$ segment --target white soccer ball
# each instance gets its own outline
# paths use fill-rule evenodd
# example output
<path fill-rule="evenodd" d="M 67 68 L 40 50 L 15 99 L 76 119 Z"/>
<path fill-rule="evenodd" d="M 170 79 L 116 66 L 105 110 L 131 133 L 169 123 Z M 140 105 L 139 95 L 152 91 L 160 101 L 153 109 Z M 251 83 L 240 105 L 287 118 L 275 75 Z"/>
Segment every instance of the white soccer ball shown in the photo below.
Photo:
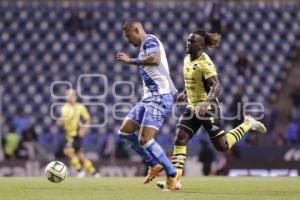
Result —
<path fill-rule="evenodd" d="M 63 181 L 66 177 L 68 172 L 67 168 L 65 164 L 59 161 L 52 161 L 46 166 L 45 171 L 46 176 L 48 180 L 54 183 L 58 183 Z"/>

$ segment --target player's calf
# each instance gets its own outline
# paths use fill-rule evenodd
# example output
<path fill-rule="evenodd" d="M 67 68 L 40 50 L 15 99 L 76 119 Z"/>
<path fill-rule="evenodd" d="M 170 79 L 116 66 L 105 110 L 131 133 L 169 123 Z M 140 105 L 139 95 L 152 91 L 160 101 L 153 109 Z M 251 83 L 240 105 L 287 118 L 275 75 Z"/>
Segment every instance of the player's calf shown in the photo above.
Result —
<path fill-rule="evenodd" d="M 212 140 L 212 142 L 216 150 L 221 152 L 225 152 L 229 150 L 229 146 L 225 136 L 222 136 L 218 138 Z"/>

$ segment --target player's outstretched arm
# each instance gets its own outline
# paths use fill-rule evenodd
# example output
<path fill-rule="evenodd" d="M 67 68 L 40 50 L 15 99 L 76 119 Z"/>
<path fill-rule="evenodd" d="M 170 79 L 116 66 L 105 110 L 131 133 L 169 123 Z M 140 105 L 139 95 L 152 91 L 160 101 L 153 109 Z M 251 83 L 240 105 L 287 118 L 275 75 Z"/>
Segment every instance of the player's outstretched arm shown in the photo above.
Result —
<path fill-rule="evenodd" d="M 146 56 L 141 58 L 131 58 L 125 53 L 121 52 L 117 52 L 116 57 L 116 59 L 120 61 L 128 64 L 132 64 L 142 66 L 156 66 L 160 64 L 160 54 L 158 52 L 154 52 L 149 55 Z"/>

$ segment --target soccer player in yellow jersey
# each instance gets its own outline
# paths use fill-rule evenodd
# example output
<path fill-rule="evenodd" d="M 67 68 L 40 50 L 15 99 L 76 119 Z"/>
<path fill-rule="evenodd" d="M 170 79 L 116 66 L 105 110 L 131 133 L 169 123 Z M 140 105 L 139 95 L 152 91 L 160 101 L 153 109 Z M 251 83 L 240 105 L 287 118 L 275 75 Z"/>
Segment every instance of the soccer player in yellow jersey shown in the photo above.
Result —
<path fill-rule="evenodd" d="M 90 123 L 90 116 L 85 106 L 77 102 L 77 96 L 75 90 L 71 89 L 67 91 L 67 103 L 64 104 L 61 109 L 61 116 L 57 123 L 59 126 L 63 126 L 66 132 L 65 138 L 66 144 L 65 142 L 64 153 L 70 161 L 71 165 L 79 172 L 77 177 L 81 177 L 85 176 L 85 172 L 83 168 L 92 175 L 96 177 L 99 176 L 95 169 L 92 162 L 85 156 L 81 145 L 82 139 L 84 136 Z"/>
<path fill-rule="evenodd" d="M 186 45 L 187 55 L 184 60 L 184 67 L 183 71 L 185 84 L 185 90 L 177 97 L 177 102 L 182 102 L 187 100 L 188 104 L 184 112 L 177 123 L 177 131 L 172 159 L 172 163 L 175 167 L 177 172 L 177 183 L 170 183 L 170 181 L 162 182 L 158 182 L 157 185 L 161 188 L 168 188 L 169 190 L 180 189 L 181 185 L 179 181 L 181 177 L 183 170 L 186 157 L 186 147 L 188 142 L 196 133 L 202 125 L 206 129 L 215 148 L 219 151 L 223 152 L 227 151 L 240 140 L 243 138 L 244 134 L 250 130 L 255 130 L 261 133 L 266 133 L 266 129 L 264 125 L 250 116 L 245 116 L 245 119 L 243 123 L 226 133 L 221 126 L 220 111 L 217 97 L 221 88 L 218 78 L 216 68 L 208 55 L 204 51 L 207 47 L 211 48 L 218 47 L 220 40 L 220 35 L 197 30 L 189 35 Z"/>

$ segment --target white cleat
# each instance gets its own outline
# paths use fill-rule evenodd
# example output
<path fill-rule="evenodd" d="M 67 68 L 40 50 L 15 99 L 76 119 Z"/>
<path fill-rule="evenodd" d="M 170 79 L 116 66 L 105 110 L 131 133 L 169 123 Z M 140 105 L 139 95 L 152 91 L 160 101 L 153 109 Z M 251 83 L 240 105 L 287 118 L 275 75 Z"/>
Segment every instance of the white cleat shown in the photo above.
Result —
<path fill-rule="evenodd" d="M 160 189 L 164 189 L 166 184 L 165 185 L 165 181 L 160 181 L 156 182 L 156 184 Z M 183 187 L 181 183 L 179 182 L 177 182 L 175 188 L 175 190 L 181 190 Z"/>
<path fill-rule="evenodd" d="M 80 170 L 77 175 L 77 178 L 83 178 L 87 175 L 86 174 L 85 170 Z"/>
<path fill-rule="evenodd" d="M 251 130 L 255 130 L 259 132 L 260 133 L 264 134 L 268 131 L 267 130 L 263 123 L 260 122 L 255 119 L 250 115 L 246 115 L 245 117 L 245 121 L 249 121 L 251 124 Z"/>
<path fill-rule="evenodd" d="M 100 178 L 101 176 L 101 174 L 97 172 L 98 173 L 93 174 L 93 177 L 96 178 Z"/>

